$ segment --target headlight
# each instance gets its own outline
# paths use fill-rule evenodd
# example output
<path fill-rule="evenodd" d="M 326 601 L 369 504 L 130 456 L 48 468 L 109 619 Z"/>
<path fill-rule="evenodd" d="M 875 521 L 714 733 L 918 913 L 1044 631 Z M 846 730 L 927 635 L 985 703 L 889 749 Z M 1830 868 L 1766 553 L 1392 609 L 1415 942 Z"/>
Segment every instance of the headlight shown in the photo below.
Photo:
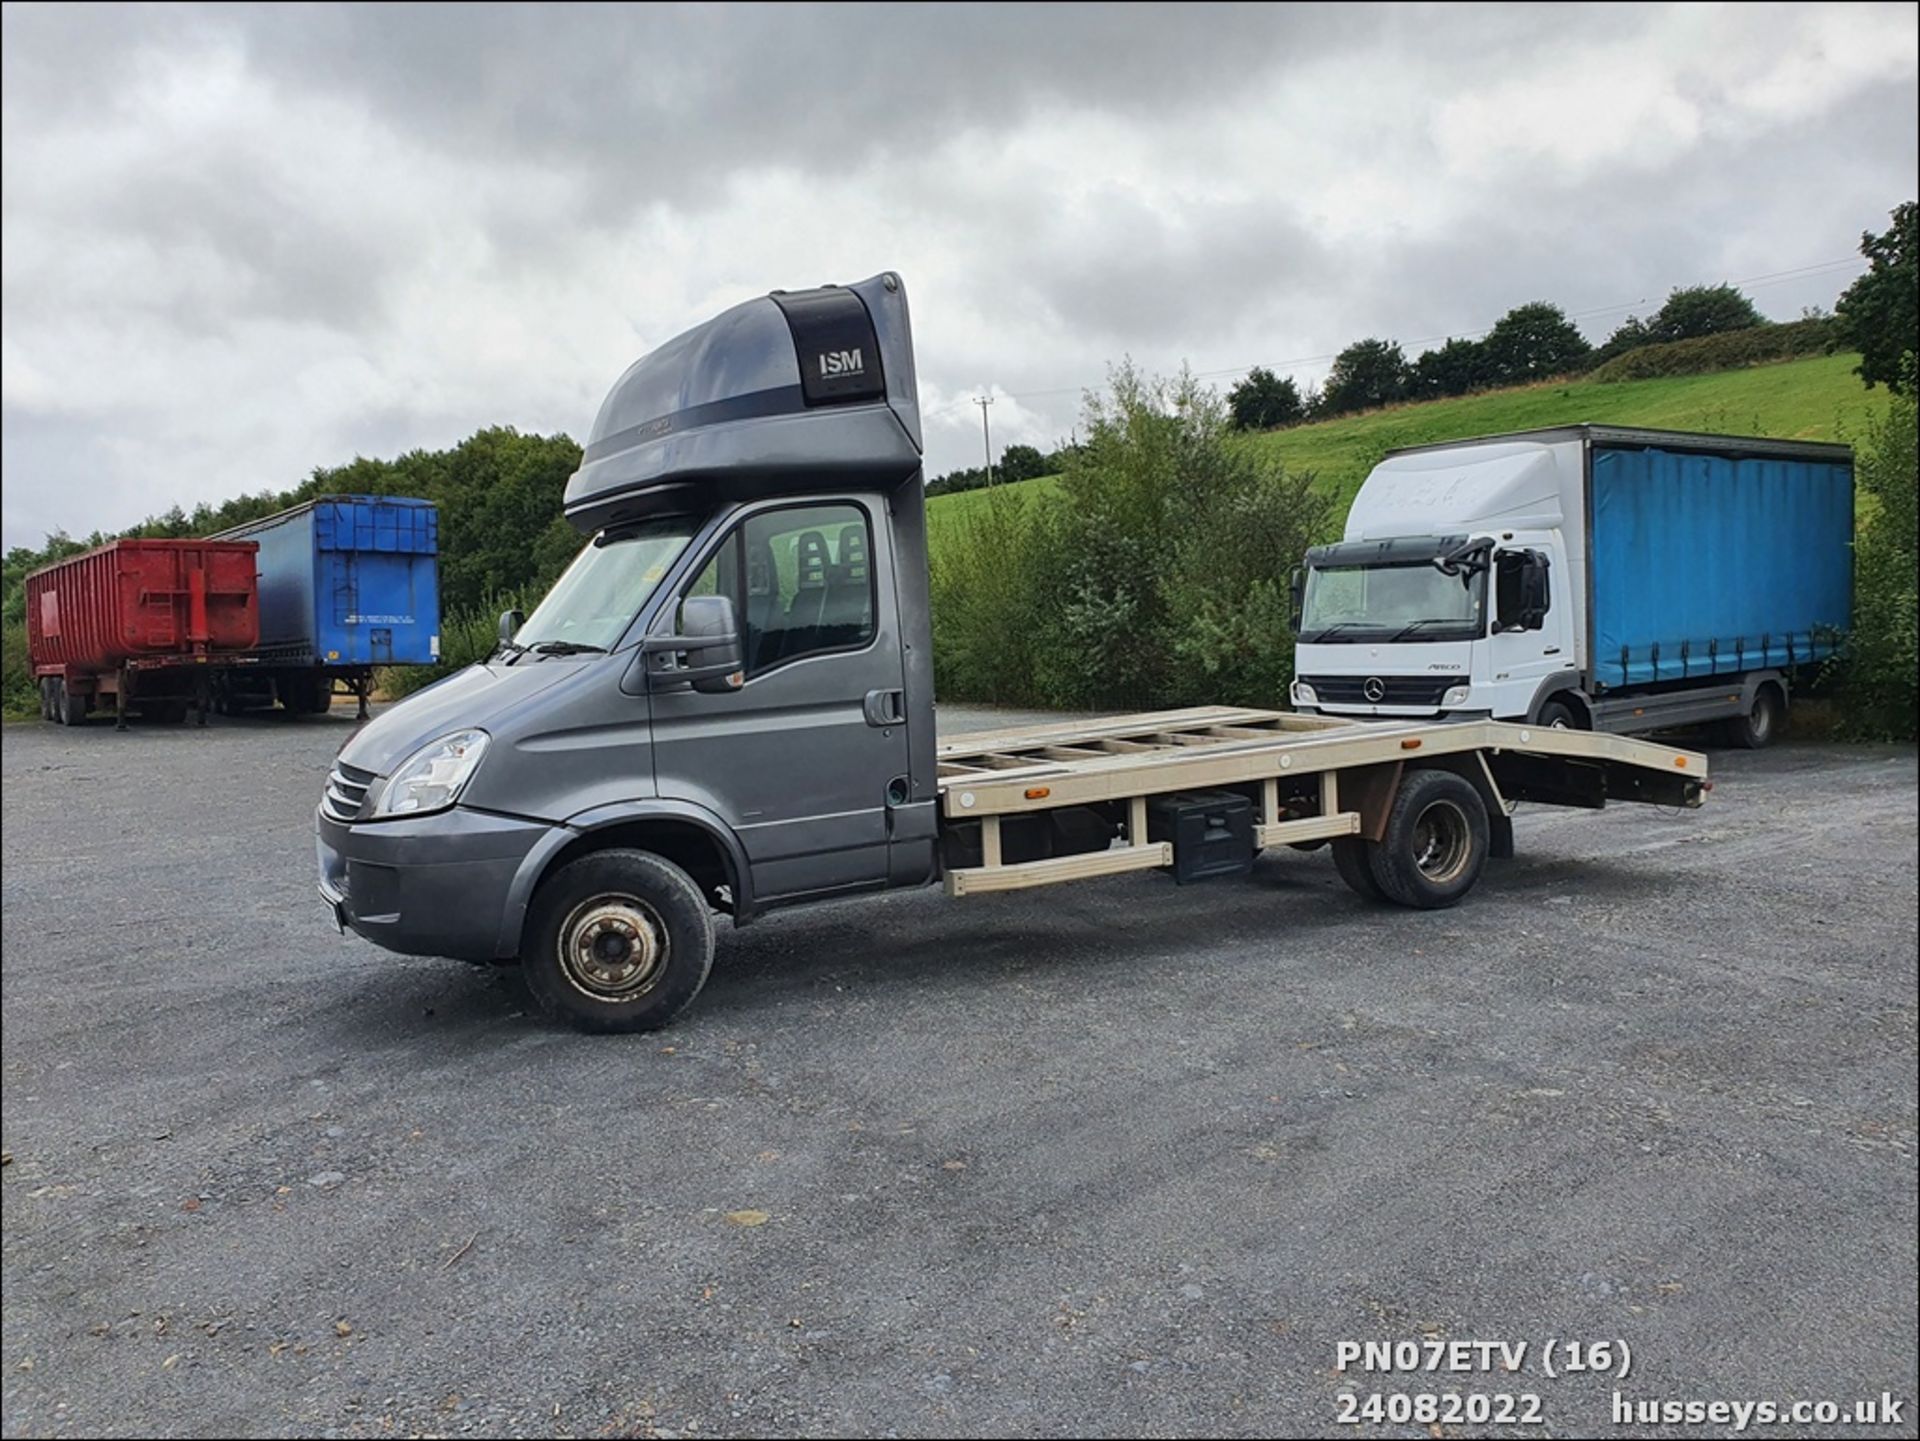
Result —
<path fill-rule="evenodd" d="M 1449 687 L 1442 699 L 1442 705 L 1448 707 L 1464 704 L 1470 695 L 1470 686 L 1464 685 Z"/>
<path fill-rule="evenodd" d="M 452 806 L 484 756 L 489 738 L 483 730 L 469 729 L 445 735 L 420 748 L 396 769 L 381 791 L 369 819 L 438 812 Z"/>
<path fill-rule="evenodd" d="M 1317 703 L 1317 693 L 1311 685 L 1303 681 L 1294 681 L 1292 689 L 1292 700 L 1297 705 L 1311 705 Z"/>

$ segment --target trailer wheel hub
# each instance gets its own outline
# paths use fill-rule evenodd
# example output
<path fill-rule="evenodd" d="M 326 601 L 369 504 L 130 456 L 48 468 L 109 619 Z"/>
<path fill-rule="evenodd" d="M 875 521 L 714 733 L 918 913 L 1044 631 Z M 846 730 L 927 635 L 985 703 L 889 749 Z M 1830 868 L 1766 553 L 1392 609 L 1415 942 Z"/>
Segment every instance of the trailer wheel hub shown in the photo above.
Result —
<path fill-rule="evenodd" d="M 632 896 L 607 895 L 590 899 L 573 909 L 562 926 L 558 944 L 562 969 L 571 985 L 585 994 L 600 1000 L 627 1001 L 649 989 L 661 974 L 667 954 L 666 931 L 657 913 L 644 902 Z"/>

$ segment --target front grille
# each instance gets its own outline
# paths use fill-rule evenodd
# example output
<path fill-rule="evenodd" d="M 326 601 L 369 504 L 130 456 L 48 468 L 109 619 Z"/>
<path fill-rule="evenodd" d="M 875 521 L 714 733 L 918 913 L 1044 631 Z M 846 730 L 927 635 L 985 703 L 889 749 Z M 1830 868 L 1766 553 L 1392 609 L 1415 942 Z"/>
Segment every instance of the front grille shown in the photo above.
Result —
<path fill-rule="evenodd" d="M 1312 687 L 1321 702 L 1342 705 L 1380 705 L 1417 707 L 1437 707 L 1448 687 L 1461 681 L 1457 674 L 1436 678 L 1425 676 L 1303 676 L 1299 679 Z M 1378 681 L 1384 691 L 1376 697 L 1366 693 L 1369 680 Z"/>
<path fill-rule="evenodd" d="M 330 818 L 349 824 L 358 818 L 371 783 L 376 779 L 376 773 L 357 768 L 336 760 L 329 776 L 321 807 Z"/>

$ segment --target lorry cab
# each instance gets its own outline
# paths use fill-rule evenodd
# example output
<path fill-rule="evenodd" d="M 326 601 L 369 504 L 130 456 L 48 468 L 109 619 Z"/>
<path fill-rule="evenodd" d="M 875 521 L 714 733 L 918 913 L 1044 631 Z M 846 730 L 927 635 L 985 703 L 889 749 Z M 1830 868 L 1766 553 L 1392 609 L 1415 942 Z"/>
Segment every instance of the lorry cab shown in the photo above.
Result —
<path fill-rule="evenodd" d="M 620 378 L 600 410 L 564 503 L 586 544 L 532 615 L 504 615 L 496 653 L 378 716 L 340 751 L 317 818 L 323 890 L 341 923 L 393 950 L 490 962 L 517 956 L 537 882 L 574 856 L 626 848 L 669 860 L 696 888 L 676 901 L 686 913 L 722 910 L 740 925 L 774 905 L 929 881 L 936 871 L 935 764 L 921 442 L 906 293 L 890 273 L 853 286 L 774 294 L 739 305 L 644 357 Z M 640 940 L 662 930 L 628 908 L 589 905 L 567 929 L 584 957 L 573 982 L 640 1000 L 656 972 Z"/>
<path fill-rule="evenodd" d="M 1373 717 L 1522 718 L 1557 690 L 1575 684 L 1585 644 L 1572 598 L 1582 578 L 1577 505 L 1569 516 L 1568 489 L 1577 497 L 1578 475 L 1562 472 L 1570 458 L 1547 444 L 1523 441 L 1442 452 L 1416 452 L 1389 459 L 1372 473 L 1354 501 L 1344 541 L 1310 550 L 1301 585 L 1294 704 L 1301 709 Z"/>

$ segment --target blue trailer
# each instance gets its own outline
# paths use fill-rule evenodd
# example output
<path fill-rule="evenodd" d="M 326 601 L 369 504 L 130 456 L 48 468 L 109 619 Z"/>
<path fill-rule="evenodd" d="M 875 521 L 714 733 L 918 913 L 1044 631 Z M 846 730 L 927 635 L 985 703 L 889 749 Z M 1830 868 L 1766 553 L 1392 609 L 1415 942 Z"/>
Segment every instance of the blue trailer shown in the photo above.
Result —
<path fill-rule="evenodd" d="M 1735 745 L 1767 745 L 1784 719 L 1792 685 L 1835 654 L 1851 621 L 1854 509 L 1853 459 L 1848 447 L 1822 443 L 1581 425 L 1392 451 L 1370 474 L 1353 501 L 1343 541 L 1310 551 L 1303 583 L 1293 702 L 1301 708 L 1334 715 L 1483 718 L 1622 733 L 1711 722 Z"/>
<path fill-rule="evenodd" d="M 359 697 L 363 715 L 375 666 L 435 663 L 440 657 L 437 510 L 428 500 L 388 496 L 340 495 L 322 497 L 221 533 L 220 539 L 252 540 L 258 544 L 260 643 L 257 651 L 214 676 L 214 706 L 226 714 L 278 701 L 297 714 L 327 710 L 338 684 Z"/>

